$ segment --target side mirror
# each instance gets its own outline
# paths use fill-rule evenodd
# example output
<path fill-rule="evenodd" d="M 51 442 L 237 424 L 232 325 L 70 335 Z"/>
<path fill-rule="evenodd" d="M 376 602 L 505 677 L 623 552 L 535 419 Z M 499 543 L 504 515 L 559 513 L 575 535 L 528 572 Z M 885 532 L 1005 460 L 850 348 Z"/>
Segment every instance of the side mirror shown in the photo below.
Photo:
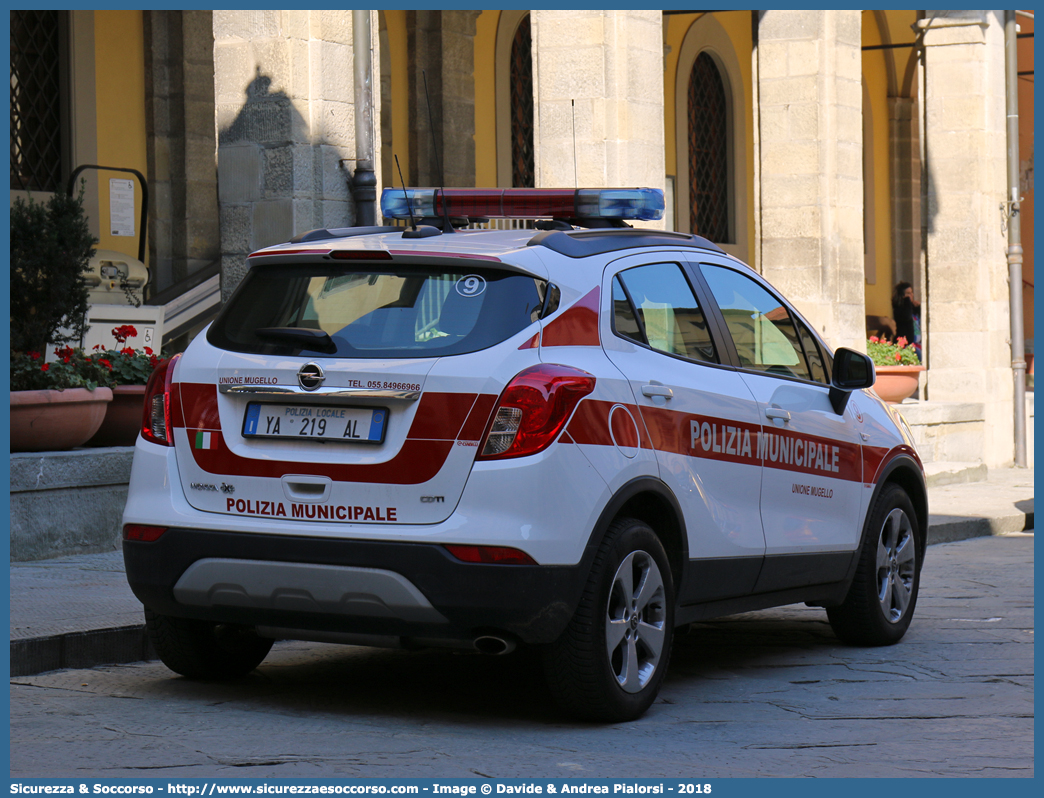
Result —
<path fill-rule="evenodd" d="M 876 379 L 876 374 L 872 360 L 865 354 L 843 347 L 834 352 L 830 397 L 833 408 L 840 416 L 844 411 L 849 397 L 852 391 L 873 387 Z"/>

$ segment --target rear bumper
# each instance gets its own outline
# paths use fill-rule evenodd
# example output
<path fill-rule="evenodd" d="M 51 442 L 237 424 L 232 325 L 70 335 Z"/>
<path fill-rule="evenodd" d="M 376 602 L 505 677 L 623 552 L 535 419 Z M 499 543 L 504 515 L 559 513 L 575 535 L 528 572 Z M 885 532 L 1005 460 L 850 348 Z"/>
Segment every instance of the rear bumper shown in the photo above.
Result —
<path fill-rule="evenodd" d="M 133 591 L 146 607 L 161 614 L 212 621 L 328 633 L 466 641 L 487 634 L 507 635 L 526 643 L 546 643 L 558 638 L 572 616 L 581 596 L 586 569 L 582 566 L 488 565 L 458 562 L 440 545 L 171 528 L 156 542 L 125 541 L 123 546 L 127 577 Z"/>

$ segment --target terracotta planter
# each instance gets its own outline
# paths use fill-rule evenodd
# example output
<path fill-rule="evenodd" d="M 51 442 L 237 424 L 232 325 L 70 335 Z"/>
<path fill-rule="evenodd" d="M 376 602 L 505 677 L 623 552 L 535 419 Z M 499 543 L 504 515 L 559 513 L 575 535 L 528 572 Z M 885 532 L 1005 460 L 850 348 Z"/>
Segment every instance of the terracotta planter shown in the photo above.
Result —
<path fill-rule="evenodd" d="M 98 430 L 105 416 L 106 407 L 112 401 L 112 390 L 100 387 L 92 391 L 82 388 L 59 390 L 16 391 L 10 394 L 11 412 L 11 452 L 64 450 L 83 445 Z"/>
<path fill-rule="evenodd" d="M 875 366 L 876 378 L 874 389 L 880 398 L 889 403 L 896 404 L 913 395 L 917 392 L 920 372 L 924 371 L 925 367 L 921 365 L 914 366 Z"/>
<path fill-rule="evenodd" d="M 104 419 L 98 431 L 87 442 L 86 446 L 134 446 L 142 421 L 145 385 L 123 385 L 112 388 L 113 400 L 107 407 Z"/>

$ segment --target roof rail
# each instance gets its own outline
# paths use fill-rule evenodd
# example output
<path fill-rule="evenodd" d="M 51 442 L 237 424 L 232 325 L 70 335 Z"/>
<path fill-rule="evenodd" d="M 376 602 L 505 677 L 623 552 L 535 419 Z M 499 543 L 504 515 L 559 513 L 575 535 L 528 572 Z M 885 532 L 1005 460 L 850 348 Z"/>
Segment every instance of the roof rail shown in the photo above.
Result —
<path fill-rule="evenodd" d="M 594 229 L 568 232 L 564 231 L 543 231 L 529 239 L 528 246 L 543 246 L 571 258 L 580 258 L 638 247 L 682 247 L 709 250 L 724 253 L 720 247 L 707 239 L 700 236 L 674 232 L 640 229 Z"/>
<path fill-rule="evenodd" d="M 363 227 L 351 227 L 330 229 L 322 228 L 310 230 L 291 238 L 287 243 L 297 244 L 315 241 L 384 233 L 395 232 L 402 228 L 387 226 L 365 226 Z"/>

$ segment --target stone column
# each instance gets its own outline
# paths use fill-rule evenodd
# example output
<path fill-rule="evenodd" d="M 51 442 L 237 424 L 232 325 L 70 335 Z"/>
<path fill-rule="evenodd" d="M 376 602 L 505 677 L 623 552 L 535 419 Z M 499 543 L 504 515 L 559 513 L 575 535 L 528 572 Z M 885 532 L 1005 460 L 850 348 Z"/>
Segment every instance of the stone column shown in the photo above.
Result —
<path fill-rule="evenodd" d="M 412 184 L 416 186 L 436 186 L 440 184 L 439 165 L 446 186 L 473 187 L 475 182 L 474 38 L 479 11 L 420 10 L 407 12 L 409 50 L 410 132 L 410 171 Z M 425 94 L 425 75 L 427 82 L 427 98 Z"/>
<path fill-rule="evenodd" d="M 1006 158 L 1003 11 L 933 11 L 919 24 L 924 28 L 927 197 L 927 399 L 983 403 L 985 408 L 984 462 L 989 466 L 1009 464 L 1013 461 L 1013 400 L 1009 330 L 1008 279 L 1000 204 L 1005 200 Z"/>
<path fill-rule="evenodd" d="M 900 281 L 910 282 L 914 287 L 917 298 L 923 296 L 924 292 L 921 270 L 921 171 L 919 115 L 920 106 L 916 98 L 890 97 L 888 101 L 889 117 L 890 187 L 892 219 L 893 253 L 893 285 Z"/>
<path fill-rule="evenodd" d="M 354 213 L 346 175 L 354 169 L 354 124 L 352 11 L 239 10 L 214 12 L 214 72 L 218 142 L 218 168 L 221 227 L 223 294 L 226 298 L 245 273 L 247 253 L 286 240 L 309 229 L 353 225 Z M 380 80 L 375 66 L 374 81 Z"/>
<path fill-rule="evenodd" d="M 574 187 L 637 186 L 665 188 L 665 161 L 662 16 L 660 11 L 558 11 L 532 10 L 531 19 L 533 44 L 535 181 L 537 186 Z"/>
<path fill-rule="evenodd" d="M 760 121 L 760 167 L 761 218 L 760 261 L 764 275 L 790 298 L 831 345 L 865 349 L 863 234 L 861 19 L 859 10 L 773 11 L 762 12 L 758 24 L 756 51 Z"/>
<path fill-rule="evenodd" d="M 213 30 L 211 11 L 145 11 L 144 18 L 146 53 L 146 119 L 150 184 L 149 232 L 150 262 L 155 277 L 150 291 L 158 292 L 221 257 L 215 158 Z"/>

